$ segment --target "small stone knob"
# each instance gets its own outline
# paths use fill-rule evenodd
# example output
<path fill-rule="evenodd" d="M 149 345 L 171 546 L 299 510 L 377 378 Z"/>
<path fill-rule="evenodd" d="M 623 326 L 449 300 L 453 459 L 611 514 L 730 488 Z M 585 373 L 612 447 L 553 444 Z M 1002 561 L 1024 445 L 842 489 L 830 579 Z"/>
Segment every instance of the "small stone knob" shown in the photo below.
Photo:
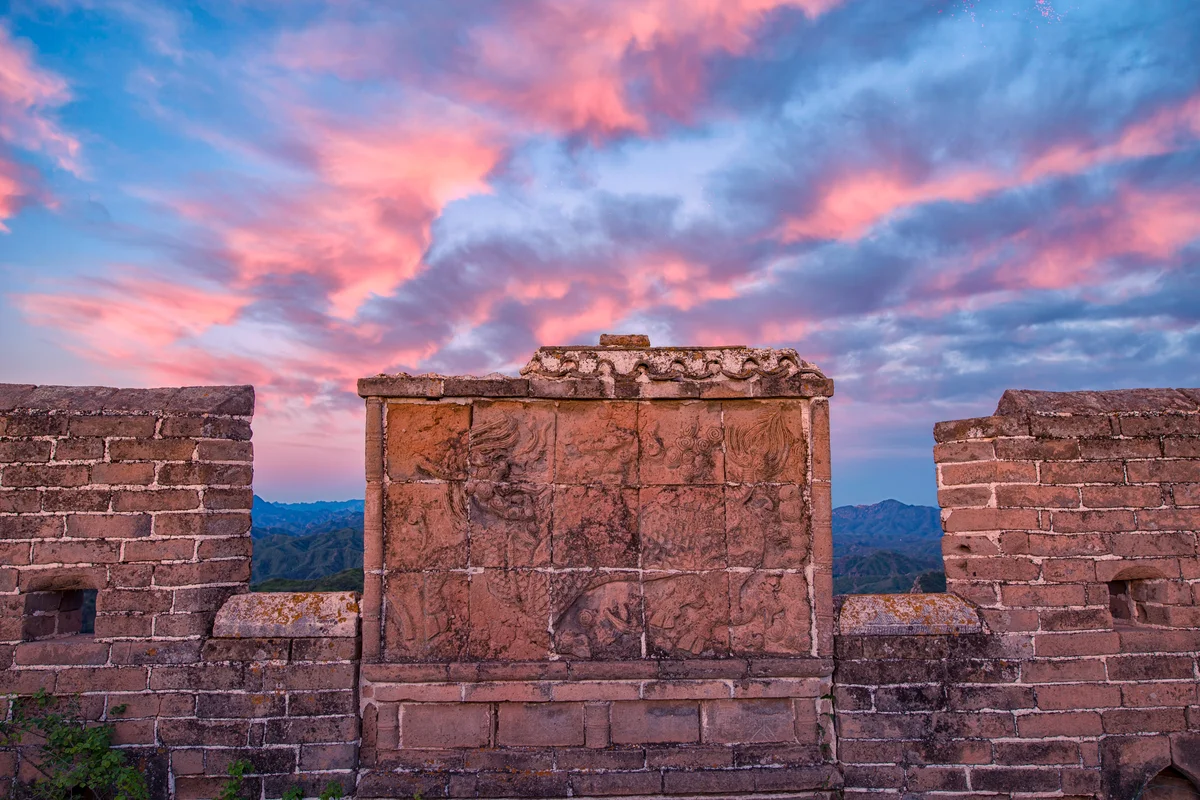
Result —
<path fill-rule="evenodd" d="M 651 347 L 648 335 L 640 334 L 601 334 L 599 341 L 599 346 L 628 347 Z"/>

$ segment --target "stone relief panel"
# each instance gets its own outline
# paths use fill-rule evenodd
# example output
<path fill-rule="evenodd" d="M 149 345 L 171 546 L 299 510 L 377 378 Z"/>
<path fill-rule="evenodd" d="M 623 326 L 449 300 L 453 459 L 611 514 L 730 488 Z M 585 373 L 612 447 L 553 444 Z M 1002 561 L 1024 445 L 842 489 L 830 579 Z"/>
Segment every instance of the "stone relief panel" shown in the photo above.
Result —
<path fill-rule="evenodd" d="M 764 572 L 730 572 L 730 629 L 731 651 L 736 655 L 774 654 L 779 655 L 802 655 L 808 653 L 810 644 L 809 630 L 811 625 L 807 584 L 803 574 Z"/>
<path fill-rule="evenodd" d="M 751 483 L 768 482 L 804 483 L 807 476 L 807 449 L 803 434 L 801 408 L 793 403 L 762 401 L 732 401 L 723 403 L 725 433 L 726 481 Z"/>
<path fill-rule="evenodd" d="M 725 570 L 699 573 L 667 574 L 645 573 L 643 585 L 646 613 L 648 654 L 669 657 L 717 657 L 729 655 L 729 615 L 728 574 Z"/>
<path fill-rule="evenodd" d="M 581 567 L 637 567 L 639 555 L 638 512 L 638 489 L 610 486 L 560 486 L 554 488 L 553 557 L 556 566 Z"/>
<path fill-rule="evenodd" d="M 549 653 L 549 576 L 544 572 L 514 569 L 486 569 L 470 575 L 469 612 L 471 623 L 468 639 L 468 654 L 473 660 L 534 660 L 546 658 Z"/>
<path fill-rule="evenodd" d="M 553 633 L 554 652 L 561 656 L 588 659 L 636 659 L 642 655 L 643 614 L 641 588 L 638 572 L 598 572 L 594 570 L 583 570 L 555 574 L 552 579 Z"/>
<path fill-rule="evenodd" d="M 450 661 L 465 656 L 468 631 L 468 579 L 466 573 L 428 572 L 393 575 L 387 580 L 384 651 L 388 658 L 398 660 L 419 660 Z"/>
<path fill-rule="evenodd" d="M 809 551 L 810 533 L 809 514 L 801 486 L 794 484 L 745 484 L 725 487 L 726 533 L 730 566 L 771 569 L 802 568 Z"/>
<path fill-rule="evenodd" d="M 387 490 L 385 510 L 385 566 L 391 571 L 418 571 L 434 569 L 463 568 L 467 567 L 467 515 L 463 483 L 393 483 Z"/>
<path fill-rule="evenodd" d="M 559 403 L 556 434 L 555 481 L 561 484 L 602 484 L 633 485 L 637 477 L 637 404 L 628 402 L 595 402 L 574 401 Z"/>
<path fill-rule="evenodd" d="M 550 563 L 550 524 L 552 513 L 552 486 L 545 485 L 498 483 L 487 481 L 469 481 L 466 486 L 468 501 L 470 560 L 471 566 L 515 568 L 545 567 Z"/>
<path fill-rule="evenodd" d="M 392 481 L 417 480 L 461 480 L 467 477 L 467 450 L 472 408 L 468 404 L 447 403 L 394 403 L 387 407 L 387 473 Z"/>
<path fill-rule="evenodd" d="M 639 520 L 642 548 L 642 567 L 690 570 L 726 567 L 724 500 L 723 488 L 718 486 L 667 486 L 642 488 L 639 493 Z"/>
<path fill-rule="evenodd" d="M 471 478 L 479 480 L 503 482 L 551 483 L 553 479 L 555 408 L 552 402 L 499 402 L 477 401 L 474 405 L 471 422 L 468 467 Z"/>
<path fill-rule="evenodd" d="M 662 402 L 641 403 L 638 414 L 639 446 L 639 472 L 641 484 L 718 484 L 725 480 L 721 404 L 708 402 Z"/>

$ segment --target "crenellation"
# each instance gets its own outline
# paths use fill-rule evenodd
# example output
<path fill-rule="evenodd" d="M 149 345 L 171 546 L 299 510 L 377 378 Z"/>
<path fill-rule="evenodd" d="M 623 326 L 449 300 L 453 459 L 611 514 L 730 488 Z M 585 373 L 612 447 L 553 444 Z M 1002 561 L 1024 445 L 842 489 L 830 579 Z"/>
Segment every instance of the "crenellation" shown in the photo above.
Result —
<path fill-rule="evenodd" d="M 86 716 L 112 723 L 116 742 L 152 777 L 156 797 L 212 798 L 234 758 L 255 764 L 246 784 L 255 797 L 277 797 L 294 785 L 313 797 L 332 779 L 358 797 L 707 796 L 774 798 L 1134 797 L 1164 767 L 1194 776 L 1200 764 L 1200 390 L 1181 389 L 1067 393 L 1007 391 L 993 416 L 937 424 L 934 436 L 948 594 L 833 597 L 828 399 L 833 383 L 792 352 L 741 348 L 654 348 L 635 336 L 598 347 L 542 348 L 519 377 L 376 376 L 359 382 L 366 410 L 365 592 L 249 594 L 253 393 L 249 386 L 140 390 L 0 385 L 0 659 L 6 691 L 78 694 Z M 0 775 L 31 777 L 25 753 L 0 750 Z M 97 591 L 95 633 L 80 632 L 84 591 Z"/>

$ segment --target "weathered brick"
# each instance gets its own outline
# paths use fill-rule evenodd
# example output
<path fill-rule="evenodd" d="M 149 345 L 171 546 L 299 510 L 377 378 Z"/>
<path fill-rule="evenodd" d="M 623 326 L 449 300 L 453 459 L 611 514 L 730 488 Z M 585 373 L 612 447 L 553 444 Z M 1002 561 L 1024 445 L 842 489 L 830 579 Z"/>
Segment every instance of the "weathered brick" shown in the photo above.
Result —
<path fill-rule="evenodd" d="M 1030 420 L 1030 428 L 1033 436 L 1051 438 L 1103 438 L 1111 436 L 1114 432 L 1114 427 L 1108 416 L 1050 416 L 1034 415 Z"/>
<path fill-rule="evenodd" d="M 785 699 L 757 699 L 705 701 L 703 741 L 718 743 L 754 743 L 794 741 L 796 737 L 795 722 L 792 701 Z"/>
<path fill-rule="evenodd" d="M 1107 484 L 1118 485 L 1123 483 L 1125 479 L 1124 466 L 1119 462 L 1067 462 L 1063 463 L 1042 463 L 1041 468 L 1041 482 L 1048 485 L 1095 484 Z"/>
<path fill-rule="evenodd" d="M 253 493 L 250 488 L 237 489 L 205 488 L 204 493 L 204 505 L 207 510 L 250 510 L 252 503 Z"/>
<path fill-rule="evenodd" d="M 1130 707 L 1161 707 L 1166 706 L 1181 707 L 1195 704 L 1197 700 L 1197 687 L 1195 682 L 1190 680 L 1171 682 L 1151 682 L 1126 685 L 1121 688 L 1123 705 Z"/>
<path fill-rule="evenodd" d="M 679 743 L 698 742 L 700 737 L 699 703 L 686 701 L 622 701 L 612 703 L 611 716 L 611 731 L 612 741 L 617 744 L 662 743 Z"/>
<path fill-rule="evenodd" d="M 1119 556 L 1143 558 L 1157 558 L 1173 556 L 1191 556 L 1196 554 L 1196 537 L 1193 532 L 1172 531 L 1163 533 L 1145 534 L 1132 533 L 1124 534 L 1114 534 L 1112 552 Z"/>
<path fill-rule="evenodd" d="M 425 748 L 460 747 L 482 747 L 488 744 L 491 731 L 491 706 L 487 704 L 441 703 L 405 703 L 400 705 L 400 735 L 404 747 Z"/>
<path fill-rule="evenodd" d="M 1186 729 L 1185 712 L 1183 708 L 1172 708 L 1134 709 L 1109 709 L 1102 713 L 1104 733 L 1109 734 L 1143 734 L 1157 732 L 1181 731 Z"/>
<path fill-rule="evenodd" d="M 995 451 L 998 458 L 1007 460 L 1066 461 L 1079 459 L 1079 441 L 1068 439 L 1001 438 L 1000 438 L 995 441 Z"/>
<path fill-rule="evenodd" d="M 157 480 L 160 485 L 167 486 L 175 485 L 192 486 L 248 486 L 252 478 L 252 469 L 249 465 L 241 464 L 207 463 L 166 463 L 159 466 Z"/>
<path fill-rule="evenodd" d="M 943 422 L 936 423 L 934 427 L 935 442 L 962 441 L 972 439 L 987 439 L 999 437 L 1022 436 L 1029 436 L 1029 423 L 1024 417 L 1014 416 L 994 416 Z"/>
<path fill-rule="evenodd" d="M 1126 486 L 1122 487 L 1096 486 L 1086 486 L 1082 488 L 1083 505 L 1089 508 L 1157 508 L 1163 504 L 1163 494 L 1161 489 L 1155 486 Z"/>
<path fill-rule="evenodd" d="M 81 465 L 44 465 L 32 466 L 11 465 L 4 467 L 0 484 L 12 487 L 75 487 L 84 486 L 89 483 L 89 467 Z"/>
<path fill-rule="evenodd" d="M 1194 659 L 1190 656 L 1176 656 L 1156 654 L 1143 656 L 1114 656 L 1106 660 L 1109 680 L 1126 681 L 1135 681 L 1185 679 L 1192 678 Z"/>
<path fill-rule="evenodd" d="M 253 444 L 247 441 L 207 440 L 198 442 L 196 454 L 198 459 L 202 461 L 218 462 L 223 461 L 252 462 L 253 458 Z"/>
<path fill-rule="evenodd" d="M 190 439 L 169 439 L 147 440 L 130 439 L 111 441 L 109 445 L 109 456 L 112 461 L 190 461 L 198 443 Z"/>
<path fill-rule="evenodd" d="M 1100 712 L 1086 711 L 1037 712 L 1020 715 L 1017 719 L 1019 735 L 1024 738 L 1034 738 L 1095 736 L 1104 732 Z"/>
<path fill-rule="evenodd" d="M 1119 419 L 1122 435 L 1138 437 L 1151 437 L 1185 435 L 1200 435 L 1200 414 L 1156 414 L 1144 416 L 1123 416 Z"/>
<path fill-rule="evenodd" d="M 62 537 L 65 529 L 65 518 L 61 516 L 0 516 L 0 538 L 13 540 L 20 539 L 38 539 Z"/>
<path fill-rule="evenodd" d="M 33 489 L 24 490 L 0 489 L 0 514 L 25 514 L 37 512 L 41 507 L 41 500 L 42 494 L 39 490 Z"/>
<path fill-rule="evenodd" d="M 154 569 L 154 582 L 156 586 L 190 586 L 221 583 L 235 583 L 249 580 L 250 572 L 250 562 L 244 559 L 227 560 L 177 564 L 157 564 Z"/>
<path fill-rule="evenodd" d="M 1027 661 L 1021 665 L 1022 682 L 1034 684 L 1055 683 L 1077 683 L 1081 681 L 1103 681 L 1105 677 L 1104 663 L 1098 659 L 1038 659 Z"/>
<path fill-rule="evenodd" d="M 154 467 L 151 463 L 107 463 L 97 464 L 92 467 L 92 483 L 107 485 L 150 485 L 154 480 Z"/>
<path fill-rule="evenodd" d="M 1078 508 L 1080 504 L 1080 489 L 1068 486 L 1047 486 L 1027 484 L 996 485 L 995 490 L 997 508 Z"/>
<path fill-rule="evenodd" d="M 100 515 L 86 514 L 72 514 L 67 517 L 66 526 L 66 535 L 70 537 L 85 538 L 126 539 L 149 536 L 151 531 L 151 516 L 143 514 L 125 515 L 104 514 Z"/>
<path fill-rule="evenodd" d="M 52 442 L 48 440 L 15 440 L 13 441 L 0 441 L 0 464 L 37 463 L 49 462 L 52 448 Z"/>
<path fill-rule="evenodd" d="M 112 496 L 111 490 L 85 489 L 47 489 L 42 494 L 42 510 L 50 511 L 104 512 L 109 510 Z"/>
<path fill-rule="evenodd" d="M 139 491 L 132 490 L 115 492 L 113 498 L 113 511 L 176 511 L 200 508 L 200 499 L 199 492 L 193 489 L 151 489 Z"/>
<path fill-rule="evenodd" d="M 87 416 L 74 416 L 69 419 L 68 430 L 71 436 L 95 437 L 149 438 L 154 436 L 158 419 L 152 416 L 110 415 Z"/>
<path fill-rule="evenodd" d="M 118 562 L 120 553 L 120 543 L 106 540 L 80 541 L 44 540 L 36 543 L 34 550 L 34 562 L 40 564 L 62 563 L 71 564 L 105 564 Z"/>
<path fill-rule="evenodd" d="M 945 464 L 940 467 L 942 485 L 947 486 L 974 484 L 1007 483 L 1037 483 L 1037 465 L 1031 462 L 993 461 L 956 464 Z"/>
<path fill-rule="evenodd" d="M 1115 460 L 1160 457 L 1162 450 L 1160 442 L 1156 439 L 1095 439 L 1080 441 L 1081 457 L 1086 460 Z"/>
<path fill-rule="evenodd" d="M 1056 532 L 1070 533 L 1131 531 L 1137 528 L 1134 512 L 1126 510 L 1107 510 L 1103 511 L 1053 511 L 1051 518 L 1051 529 Z"/>
<path fill-rule="evenodd" d="M 585 740 L 584 731 L 584 707 L 582 703 L 499 703 L 498 710 L 497 743 L 504 746 L 582 746 Z"/>
<path fill-rule="evenodd" d="M 103 459 L 105 450 L 105 440 L 98 438 L 70 438 L 68 439 L 57 439 L 54 443 L 54 460 L 59 462 L 70 461 L 97 461 Z"/>

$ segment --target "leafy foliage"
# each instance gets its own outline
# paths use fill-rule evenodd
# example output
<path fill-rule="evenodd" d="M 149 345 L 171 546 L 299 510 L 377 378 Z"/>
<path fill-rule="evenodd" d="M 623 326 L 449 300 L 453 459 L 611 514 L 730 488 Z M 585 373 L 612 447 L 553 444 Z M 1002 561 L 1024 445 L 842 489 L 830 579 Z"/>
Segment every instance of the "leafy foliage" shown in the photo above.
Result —
<path fill-rule="evenodd" d="M 78 697 L 62 701 L 39 689 L 38 694 L 25 698 L 10 697 L 13 711 L 10 719 L 0 722 L 0 746 L 14 748 L 22 745 L 29 736 L 42 740 L 37 747 L 38 758 L 32 762 L 43 777 L 34 780 L 28 789 L 40 800 L 149 800 L 149 791 L 142 773 L 127 761 L 126 754 L 112 747 L 113 728 L 109 725 L 89 723 L 81 716 Z M 124 709 L 118 705 L 111 710 L 120 714 Z"/>
<path fill-rule="evenodd" d="M 231 763 L 227 769 L 228 778 L 223 782 L 215 800 L 244 800 L 242 793 L 244 786 L 244 775 L 253 769 L 253 764 L 245 759 L 238 759 Z"/>

